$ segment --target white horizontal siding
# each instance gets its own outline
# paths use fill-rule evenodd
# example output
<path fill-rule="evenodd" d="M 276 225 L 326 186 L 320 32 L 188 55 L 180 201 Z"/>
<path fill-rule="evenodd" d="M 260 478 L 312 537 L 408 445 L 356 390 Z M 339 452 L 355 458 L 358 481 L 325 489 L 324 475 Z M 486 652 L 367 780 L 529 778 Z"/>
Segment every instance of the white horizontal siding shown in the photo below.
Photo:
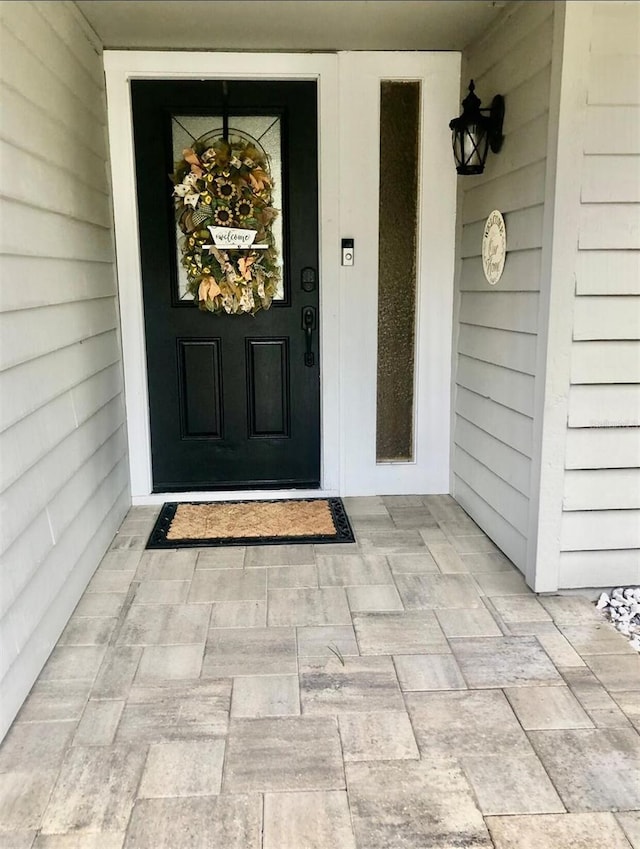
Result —
<path fill-rule="evenodd" d="M 640 149 L 640 107 L 636 105 L 614 106 L 591 106 L 587 111 L 584 144 L 584 154 L 637 154 Z"/>
<path fill-rule="evenodd" d="M 486 45 L 487 50 L 493 50 L 498 61 L 480 74 L 474 73 L 477 85 L 492 93 L 500 92 L 507 96 L 524 83 L 550 64 L 553 36 L 553 17 L 551 4 L 545 3 L 546 14 L 538 25 L 532 28 L 520 25 L 519 20 L 522 15 L 522 10 L 511 19 L 519 31 L 520 38 L 508 48 L 504 47 L 496 31 L 492 32 L 493 37 L 487 40 Z"/>
<path fill-rule="evenodd" d="M 546 117 L 549 107 L 549 94 L 551 78 L 551 66 L 548 64 L 510 93 L 508 109 L 505 113 L 503 128 L 504 133 L 512 135 L 536 120 Z M 531 149 L 530 162 L 536 162 L 535 153 Z"/>
<path fill-rule="evenodd" d="M 481 326 L 470 323 L 461 323 L 458 351 L 468 357 L 502 366 L 531 375 L 535 375 L 536 337 L 531 333 L 511 332 L 507 330 Z"/>
<path fill-rule="evenodd" d="M 592 428 L 640 426 L 640 387 L 633 385 L 595 385 L 571 386 L 569 397 L 569 412 L 568 423 L 570 428 Z"/>
<path fill-rule="evenodd" d="M 614 588 L 617 586 L 640 585 L 640 559 L 637 549 L 620 550 L 570 551 L 560 552 L 560 585 L 565 588 L 600 587 Z"/>
<path fill-rule="evenodd" d="M 542 243 L 543 205 L 538 205 L 527 209 L 523 209 L 505 215 L 505 222 L 508 244 L 508 251 L 518 251 L 541 247 Z M 480 221 L 464 227 L 462 239 L 462 257 L 480 257 L 482 248 L 482 238 L 485 222 Z"/>
<path fill-rule="evenodd" d="M 0 183 L 5 198 L 61 214 L 106 228 L 110 228 L 110 209 L 108 195 L 104 191 L 94 188 L 80 179 L 76 173 L 60 170 L 59 166 L 51 163 L 44 158 L 22 150 L 14 145 L 0 140 Z"/>
<path fill-rule="evenodd" d="M 4 283 L 0 294 L 0 312 L 31 309 L 45 306 L 111 297 L 115 297 L 115 285 L 112 265 L 108 263 L 78 261 L 37 257 L 9 256 L 0 256 L 0 275 Z M 24 280 L 30 281 L 26 286 Z"/>
<path fill-rule="evenodd" d="M 576 294 L 573 313 L 573 335 L 563 507 L 560 566 L 562 586 L 598 586 L 638 579 L 640 558 L 640 314 L 640 67 L 639 4 L 593 3 L 581 179 L 579 249 L 576 271 Z"/>
<path fill-rule="evenodd" d="M 593 427 L 595 428 L 568 429 L 566 449 L 566 469 L 634 468 L 640 465 L 640 428 L 632 427 Z"/>
<path fill-rule="evenodd" d="M 565 512 L 563 515 L 561 541 L 562 551 L 574 551 L 620 549 L 640 549 L 640 510 L 591 510 L 582 512 Z"/>
<path fill-rule="evenodd" d="M 69 146 L 68 128 L 59 122 L 58 118 L 48 114 L 18 91 L 0 82 L 0 113 L 2 117 L 2 134 L 5 141 L 12 144 L 16 150 L 25 151 L 42 157 L 42 137 L 47 139 L 46 150 L 47 160 L 66 174 L 74 174 L 79 181 L 99 191 L 103 191 L 105 180 L 105 164 L 102 156 L 80 140 L 74 146 Z"/>
<path fill-rule="evenodd" d="M 577 341 L 572 345 L 571 358 L 571 384 L 634 384 L 640 382 L 640 356 L 637 342 L 629 341 L 597 341 L 585 342 Z"/>
<path fill-rule="evenodd" d="M 526 456 L 531 458 L 533 430 L 533 423 L 532 419 L 494 401 L 460 386 L 457 391 L 456 406 L 457 422 L 462 418 L 474 424 Z"/>
<path fill-rule="evenodd" d="M 640 218 L 637 205 L 626 203 L 611 202 L 582 204 L 579 244 L 580 250 L 608 249 L 613 250 L 640 250 Z"/>
<path fill-rule="evenodd" d="M 584 510 L 605 510 L 640 509 L 640 469 L 635 468 L 609 469 L 611 468 L 591 470 L 570 470 L 566 471 L 563 506 L 565 511 Z"/>
<path fill-rule="evenodd" d="M 530 417 L 533 415 L 533 397 L 534 379 L 530 376 L 517 371 L 497 366 L 487 362 L 460 355 L 458 361 L 457 384 L 514 411 Z"/>
<path fill-rule="evenodd" d="M 60 443 L 27 471 L 0 495 L 0 514 L 2 521 L 0 531 L 0 550 L 5 558 L 6 574 L 10 574 L 12 560 L 10 549 L 38 514 L 52 503 L 60 490 L 76 472 L 80 470 L 123 424 L 124 419 L 121 401 L 119 397 L 111 401 L 79 427 L 75 429 Z M 29 566 L 21 566 L 22 579 L 27 579 L 29 572 Z M 10 603 L 10 599 L 5 597 L 0 604 Z"/>
<path fill-rule="evenodd" d="M 0 33 L 3 50 L 2 77 L 5 85 L 21 94 L 35 106 L 60 125 L 72 129 L 69 142 L 85 145 L 105 162 L 106 140 L 104 133 L 105 115 L 96 115 L 94 101 L 83 102 L 71 88 L 48 70 L 46 62 L 52 42 L 48 42 L 46 48 L 38 52 L 35 42 L 25 43 L 18 39 L 4 24 Z M 23 4 L 13 4 L 21 10 Z M 4 10 L 12 4 L 3 4 Z M 61 10 L 60 14 L 67 13 Z"/>
<path fill-rule="evenodd" d="M 24 698 L 24 669 L 41 669 L 69 618 L 69 608 L 73 609 L 79 600 L 99 561 L 131 503 L 128 482 L 119 493 L 114 494 L 116 476 L 112 475 L 105 481 L 90 503 L 83 505 L 73 525 L 55 550 L 55 557 L 42 564 L 41 574 L 45 576 L 49 572 L 59 578 L 56 596 L 51 591 L 51 587 L 45 587 L 50 603 L 39 624 L 21 648 L 20 654 L 9 668 L 2 682 L 3 696 L 2 705 L 4 714 L 8 717 L 15 716 Z M 73 563 L 73 568 L 69 569 L 69 563 Z"/>
<path fill-rule="evenodd" d="M 484 465 L 511 487 L 526 496 L 529 491 L 531 463 L 529 458 L 462 417 L 458 417 L 454 437 L 454 443 L 463 449 L 466 445 L 466 452 L 476 460 Z"/>
<path fill-rule="evenodd" d="M 72 3 L 5 3 L 1 10 L 2 57 L 0 95 L 3 123 L 0 145 L 0 199 L 3 289 L 0 298 L 0 409 L 2 590 L 0 612 L 0 638 L 5 649 L 0 672 L 3 696 L 0 731 L 2 737 L 47 657 L 129 505 L 121 371 L 105 135 L 106 114 L 101 55 Z"/>
<path fill-rule="evenodd" d="M 113 399 L 121 394 L 121 380 L 119 366 L 113 365 L 95 375 L 54 399 L 0 434 L 0 459 L 3 471 L 0 491 L 7 489 L 41 459 L 48 456 L 65 438 L 76 433 L 78 428 Z"/>
<path fill-rule="evenodd" d="M 590 70 L 588 96 L 588 104 L 599 105 L 618 105 L 637 104 L 640 100 L 640 56 L 634 55 L 602 55 L 592 54 L 590 65 Z"/>
<path fill-rule="evenodd" d="M 485 291 L 484 292 L 466 293 L 462 295 L 460 310 L 460 321 L 469 325 L 473 324 L 489 328 L 494 328 L 521 333 L 535 333 L 537 326 L 537 315 L 538 297 L 536 293 L 521 292 L 513 293 L 504 293 L 500 291 Z"/>
<path fill-rule="evenodd" d="M 640 252 L 632 251 L 593 251 L 579 252 L 576 271 L 576 295 L 640 295 Z"/>
<path fill-rule="evenodd" d="M 488 503 L 495 506 L 496 511 L 515 529 L 525 538 L 527 533 L 528 499 L 516 490 L 491 469 L 484 465 L 458 446 L 455 446 L 454 451 L 456 467 L 460 472 L 460 477 L 465 480 L 472 489 Z"/>
<path fill-rule="evenodd" d="M 464 219 L 465 224 L 486 220 L 486 209 L 489 202 L 504 214 L 544 203 L 544 181 L 546 164 L 544 160 L 540 160 L 517 170 L 497 177 L 491 181 L 482 183 L 468 191 L 465 198 Z"/>
<path fill-rule="evenodd" d="M 454 494 L 483 529 L 523 571 L 526 565 L 533 441 L 538 322 L 541 269 L 554 12 L 553 2 L 510 4 L 488 33 L 465 51 L 462 78 L 463 88 L 472 77 L 485 106 L 496 93 L 505 95 L 506 111 L 503 148 L 498 155 L 489 153 L 484 175 L 460 180 L 461 198 L 459 214 L 462 224 L 459 255 L 461 260 L 458 282 L 453 471 Z M 503 276 L 494 288 L 484 278 L 480 256 L 485 219 L 494 208 L 504 214 L 507 233 L 507 254 Z"/>
<path fill-rule="evenodd" d="M 640 202 L 640 155 L 585 155 L 583 162 L 582 185 L 581 198 L 584 203 L 609 203 L 613 196 L 618 202 L 631 203 Z"/>
<path fill-rule="evenodd" d="M 640 297 L 628 296 L 621 297 L 601 296 L 581 296 L 576 299 L 574 314 L 574 339 L 579 341 L 592 340 L 640 340 Z"/>
<path fill-rule="evenodd" d="M 544 160 L 546 147 L 546 139 L 548 124 L 548 112 L 544 111 L 532 118 L 526 123 L 514 130 L 510 136 L 506 136 L 500 153 L 492 158 L 492 153 L 488 155 L 487 165 L 483 174 L 475 176 L 469 176 L 465 178 L 468 182 L 468 187 L 465 191 L 490 183 L 508 175 L 516 174 L 522 169 Z"/>
<path fill-rule="evenodd" d="M 110 331 L 116 327 L 117 319 L 113 297 L 87 301 L 83 301 L 0 314 L 0 368 L 5 369 L 43 356 L 49 353 Z"/>
<path fill-rule="evenodd" d="M 532 249 L 509 253 L 506 259 L 502 276 L 499 282 L 499 292 L 514 291 L 538 291 L 540 283 L 540 250 Z M 474 256 L 461 261 L 460 291 L 487 291 L 487 281 L 481 265 Z"/>
<path fill-rule="evenodd" d="M 620 0 L 613 2 L 608 1 L 596 3 L 593 10 L 593 24 L 591 38 L 591 54 L 621 55 L 637 53 L 640 45 L 640 7 L 636 1 Z"/>
<path fill-rule="evenodd" d="M 11 399 L 11 404 L 0 404 L 0 431 L 14 424 L 61 394 L 102 370 L 119 362 L 120 354 L 116 332 L 110 331 L 48 354 L 44 357 L 24 363 L 7 371 L 0 372 L 0 396 Z"/>
<path fill-rule="evenodd" d="M 3 221 L 3 227 L 1 233 L 0 252 L 27 257 L 36 256 L 57 259 L 67 259 L 111 263 L 113 259 L 112 233 L 108 228 L 59 213 L 3 198 L 0 204 L 0 215 Z M 37 201 L 37 193 L 33 197 Z"/>
<path fill-rule="evenodd" d="M 465 51 L 465 60 L 477 76 L 481 75 L 497 64 L 502 59 L 502 54 L 516 52 L 521 49 L 523 41 L 553 14 L 553 3 L 547 0 L 534 3 L 524 3 L 520 9 L 509 9 L 498 20 L 493 22 L 489 31 L 475 42 L 468 46 Z M 501 51 L 495 49 L 499 43 Z M 528 75 L 525 79 L 530 79 L 532 75 Z"/>
<path fill-rule="evenodd" d="M 490 537 L 515 565 L 525 561 L 527 545 L 526 536 L 520 532 L 507 521 L 499 508 L 493 506 L 493 502 L 485 500 L 493 497 L 490 492 L 485 492 L 484 496 L 475 491 L 463 477 L 457 477 L 454 482 L 457 501 L 474 519 L 482 528 L 491 528 Z"/>

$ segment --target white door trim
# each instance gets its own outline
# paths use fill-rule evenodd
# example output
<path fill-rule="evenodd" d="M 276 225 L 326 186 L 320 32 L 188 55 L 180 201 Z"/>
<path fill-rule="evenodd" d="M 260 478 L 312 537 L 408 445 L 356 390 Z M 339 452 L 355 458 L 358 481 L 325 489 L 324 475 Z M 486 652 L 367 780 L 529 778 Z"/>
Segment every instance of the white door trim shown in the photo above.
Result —
<path fill-rule="evenodd" d="M 338 60 L 336 54 L 294 54 L 108 51 L 104 53 L 119 295 L 132 500 L 136 504 L 194 500 L 338 495 L 340 490 L 340 376 L 339 218 Z M 319 142 L 319 233 L 321 399 L 321 490 L 198 492 L 152 494 L 151 448 L 140 254 L 139 248 L 133 136 L 129 80 L 140 79 L 315 79 L 318 83 Z"/>

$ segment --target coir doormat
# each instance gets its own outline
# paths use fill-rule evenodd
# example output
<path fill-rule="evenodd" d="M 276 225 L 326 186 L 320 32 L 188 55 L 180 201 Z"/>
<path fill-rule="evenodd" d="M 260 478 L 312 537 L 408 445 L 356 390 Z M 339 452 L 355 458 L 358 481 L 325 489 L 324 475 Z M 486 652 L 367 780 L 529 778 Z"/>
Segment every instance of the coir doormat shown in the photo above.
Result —
<path fill-rule="evenodd" d="M 297 499 L 270 501 L 241 501 L 185 503 L 165 503 L 147 543 L 146 549 L 157 549 L 235 545 L 260 545 L 294 543 L 354 543 L 354 535 L 341 498 L 324 499 Z"/>

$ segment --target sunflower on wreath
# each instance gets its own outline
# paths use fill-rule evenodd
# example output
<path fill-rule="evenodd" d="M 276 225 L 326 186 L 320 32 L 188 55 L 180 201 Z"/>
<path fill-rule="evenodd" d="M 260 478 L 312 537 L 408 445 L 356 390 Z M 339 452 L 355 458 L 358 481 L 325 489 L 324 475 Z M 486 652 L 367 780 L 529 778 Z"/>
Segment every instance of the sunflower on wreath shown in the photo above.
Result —
<path fill-rule="evenodd" d="M 183 236 L 180 241 L 181 261 L 186 271 L 189 291 L 197 302 L 200 309 L 219 314 L 255 314 L 260 310 L 269 308 L 278 287 L 280 272 L 272 225 L 278 214 L 272 203 L 273 188 L 266 155 L 251 141 L 218 139 L 208 146 L 196 140 L 192 147 L 183 151 L 183 159 L 177 163 L 172 178 L 176 220 Z M 237 228 L 256 234 L 252 246 L 246 248 L 220 247 L 215 244 L 210 228 L 217 227 Z"/>

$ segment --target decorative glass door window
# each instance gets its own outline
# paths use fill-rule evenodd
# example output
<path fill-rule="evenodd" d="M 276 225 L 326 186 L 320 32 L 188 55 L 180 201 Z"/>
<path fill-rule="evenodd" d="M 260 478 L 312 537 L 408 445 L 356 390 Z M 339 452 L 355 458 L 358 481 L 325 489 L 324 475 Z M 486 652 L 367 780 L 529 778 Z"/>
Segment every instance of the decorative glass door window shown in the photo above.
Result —
<path fill-rule="evenodd" d="M 268 156 L 273 190 L 273 204 L 280 213 L 271 226 L 277 250 L 280 279 L 273 301 L 283 301 L 285 297 L 284 285 L 283 248 L 283 220 L 281 125 L 280 117 L 276 115 L 229 115 L 229 137 L 233 141 L 234 135 L 245 139 L 249 137 L 258 142 Z M 173 115 L 171 125 L 172 149 L 174 163 L 181 160 L 185 149 L 189 148 L 196 140 L 215 135 L 222 136 L 222 116 L 188 115 Z M 176 299 L 181 302 L 193 301 L 193 296 L 189 291 L 186 271 L 182 265 L 179 244 L 182 234 L 176 224 L 176 274 L 177 286 Z"/>

